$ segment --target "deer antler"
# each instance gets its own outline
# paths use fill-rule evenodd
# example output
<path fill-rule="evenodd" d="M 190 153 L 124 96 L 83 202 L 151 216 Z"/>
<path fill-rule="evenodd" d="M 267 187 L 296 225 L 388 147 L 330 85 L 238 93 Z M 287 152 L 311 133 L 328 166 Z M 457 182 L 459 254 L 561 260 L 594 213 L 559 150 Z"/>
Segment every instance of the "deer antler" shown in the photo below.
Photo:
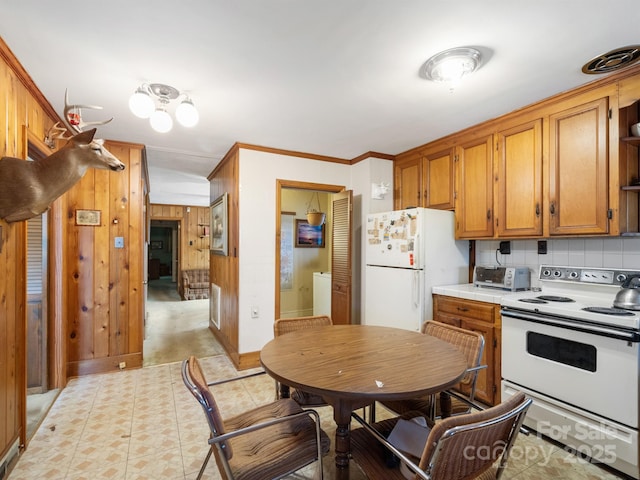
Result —
<path fill-rule="evenodd" d="M 100 110 L 104 107 L 79 104 L 70 105 L 68 99 L 68 90 L 65 90 L 65 98 L 64 121 L 70 131 L 74 131 L 77 133 L 81 133 L 85 127 L 103 125 L 113 120 L 113 118 L 103 121 L 83 122 L 81 115 L 81 108 Z"/>
<path fill-rule="evenodd" d="M 56 145 L 55 140 L 59 139 L 63 140 L 67 140 L 72 137 L 68 137 L 64 134 L 68 131 L 66 127 L 60 126 L 60 122 L 56 122 L 46 133 L 44 138 L 44 142 L 49 148 L 54 149 Z"/>

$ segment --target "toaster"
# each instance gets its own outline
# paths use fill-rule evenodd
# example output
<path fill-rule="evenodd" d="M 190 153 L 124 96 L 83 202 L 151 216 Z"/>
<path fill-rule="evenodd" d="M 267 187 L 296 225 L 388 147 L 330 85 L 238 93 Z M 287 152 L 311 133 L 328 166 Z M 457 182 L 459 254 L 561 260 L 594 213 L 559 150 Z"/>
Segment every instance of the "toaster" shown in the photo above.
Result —
<path fill-rule="evenodd" d="M 474 269 L 473 282 L 474 286 L 478 287 L 493 288 L 509 291 L 517 291 L 530 290 L 531 286 L 530 281 L 530 269 L 527 267 L 512 267 L 490 266 L 476 266 Z"/>

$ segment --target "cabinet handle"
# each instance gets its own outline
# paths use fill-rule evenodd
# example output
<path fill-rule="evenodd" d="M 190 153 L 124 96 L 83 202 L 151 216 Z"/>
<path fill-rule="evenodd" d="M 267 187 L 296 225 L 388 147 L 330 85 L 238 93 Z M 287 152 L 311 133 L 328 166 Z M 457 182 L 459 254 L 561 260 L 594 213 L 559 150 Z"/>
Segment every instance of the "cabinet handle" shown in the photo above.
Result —
<path fill-rule="evenodd" d="M 491 212 L 490 208 L 487 212 L 487 220 L 490 220 L 491 218 Z"/>
<path fill-rule="evenodd" d="M 540 215 L 540 207 L 539 203 L 536 203 L 535 211 L 536 217 L 539 217 Z"/>
<path fill-rule="evenodd" d="M 464 307 L 457 307 L 457 310 L 463 312 L 468 312 L 469 310 L 468 308 Z"/>
<path fill-rule="evenodd" d="M 550 211 L 551 215 L 554 215 L 555 213 L 555 203 L 553 202 L 551 202 L 550 207 Z"/>

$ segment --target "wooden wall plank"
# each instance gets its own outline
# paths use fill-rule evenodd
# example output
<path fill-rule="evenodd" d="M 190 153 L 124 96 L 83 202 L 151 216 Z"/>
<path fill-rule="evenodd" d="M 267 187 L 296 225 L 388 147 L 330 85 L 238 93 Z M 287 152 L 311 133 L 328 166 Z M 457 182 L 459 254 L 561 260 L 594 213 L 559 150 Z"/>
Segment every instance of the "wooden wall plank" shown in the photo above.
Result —
<path fill-rule="evenodd" d="M 110 224 L 110 211 L 103 207 L 109 204 L 110 171 L 97 169 L 94 173 L 94 194 L 91 207 L 101 211 L 101 223 L 100 228 L 90 227 L 83 227 L 94 231 L 94 260 L 93 264 L 94 272 L 94 280 L 93 284 L 94 294 L 93 342 L 94 358 L 101 358 L 109 356 L 109 338 L 110 334 L 109 315 L 109 274 L 110 268 L 109 261 L 110 241 L 108 224 Z"/>

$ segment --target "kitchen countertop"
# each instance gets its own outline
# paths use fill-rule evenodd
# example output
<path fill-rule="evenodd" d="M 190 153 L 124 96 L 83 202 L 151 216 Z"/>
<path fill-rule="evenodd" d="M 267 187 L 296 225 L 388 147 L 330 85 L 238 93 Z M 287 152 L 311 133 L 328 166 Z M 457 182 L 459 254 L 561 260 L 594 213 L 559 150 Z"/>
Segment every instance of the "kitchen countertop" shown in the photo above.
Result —
<path fill-rule="evenodd" d="M 499 289 L 480 287 L 475 286 L 471 283 L 467 284 L 463 284 L 443 286 L 434 286 L 432 289 L 432 294 L 435 294 L 448 296 L 497 304 L 500 304 L 502 299 L 506 295 L 511 295 L 518 292 L 504 291 Z"/>

